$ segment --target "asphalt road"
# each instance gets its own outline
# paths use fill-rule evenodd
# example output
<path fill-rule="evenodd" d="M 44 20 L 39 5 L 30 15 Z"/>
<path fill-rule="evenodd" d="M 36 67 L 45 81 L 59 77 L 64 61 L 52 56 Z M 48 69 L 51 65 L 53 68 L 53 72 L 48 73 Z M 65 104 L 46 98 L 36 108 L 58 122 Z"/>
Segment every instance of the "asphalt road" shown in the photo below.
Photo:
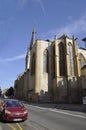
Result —
<path fill-rule="evenodd" d="M 38 128 L 38 130 L 86 130 L 86 113 L 77 112 L 65 110 L 60 110 L 52 108 L 46 108 L 30 105 L 28 106 L 27 107 L 28 111 L 29 109 L 29 114 L 30 122 L 33 124 L 34 128 Z"/>
<path fill-rule="evenodd" d="M 32 105 L 25 104 L 26 107 L 28 111 L 29 115 L 28 114 L 28 119 L 24 122 L 16 122 L 12 123 L 0 122 L 0 130 L 86 130 L 86 113 L 81 112 L 77 112 L 65 110 L 62 110 L 54 108 L 43 107 Z"/>

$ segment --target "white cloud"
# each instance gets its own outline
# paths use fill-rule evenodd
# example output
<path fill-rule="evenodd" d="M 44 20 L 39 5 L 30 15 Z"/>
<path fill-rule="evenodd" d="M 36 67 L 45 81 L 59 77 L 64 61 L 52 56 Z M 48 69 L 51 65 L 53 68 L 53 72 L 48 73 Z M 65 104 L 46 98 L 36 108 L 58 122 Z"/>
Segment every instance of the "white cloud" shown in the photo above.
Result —
<path fill-rule="evenodd" d="M 0 62 L 7 62 L 5 61 L 9 62 L 18 60 L 23 59 L 25 58 L 26 54 L 22 54 L 11 58 L 0 59 Z"/>
<path fill-rule="evenodd" d="M 38 4 L 39 3 L 42 10 L 45 15 L 45 10 L 42 0 L 37 0 Z"/>
<path fill-rule="evenodd" d="M 43 4 L 43 1 L 41 0 L 32 0 L 30 1 L 34 2 L 34 5 L 36 3 L 40 5 L 41 9 L 45 15 L 46 13 L 45 8 Z"/>
<path fill-rule="evenodd" d="M 72 35 L 76 35 L 81 34 L 81 33 L 86 32 L 86 12 L 83 16 L 76 20 L 72 21 L 70 22 L 72 23 L 69 23 L 65 26 L 63 26 L 60 28 L 53 29 L 46 33 L 42 33 L 44 34 L 40 35 L 46 38 L 49 37 L 47 38 L 53 39 L 51 38 L 55 36 L 54 35 L 60 36 L 64 34 L 65 33 L 70 36 Z"/>

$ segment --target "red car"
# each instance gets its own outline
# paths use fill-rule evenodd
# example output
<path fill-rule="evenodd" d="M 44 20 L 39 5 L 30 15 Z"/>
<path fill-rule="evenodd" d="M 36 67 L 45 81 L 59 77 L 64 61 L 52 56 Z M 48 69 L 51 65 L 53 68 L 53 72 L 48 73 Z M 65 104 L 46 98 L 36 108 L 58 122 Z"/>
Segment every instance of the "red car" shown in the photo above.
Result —
<path fill-rule="evenodd" d="M 0 111 L 2 119 L 6 121 L 25 121 L 27 119 L 28 115 L 28 113 L 26 109 L 22 103 L 23 102 L 18 101 L 20 100 L 10 99 L 3 99 L 5 100 L 1 101 L 0 107 Z"/>

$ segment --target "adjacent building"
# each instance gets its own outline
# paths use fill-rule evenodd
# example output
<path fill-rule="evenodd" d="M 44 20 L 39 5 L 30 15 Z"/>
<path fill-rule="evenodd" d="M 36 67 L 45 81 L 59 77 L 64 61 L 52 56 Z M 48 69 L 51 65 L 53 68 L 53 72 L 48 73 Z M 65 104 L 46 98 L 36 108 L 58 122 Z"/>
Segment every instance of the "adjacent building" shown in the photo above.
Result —
<path fill-rule="evenodd" d="M 71 38 L 69 37 L 65 34 L 58 38 L 57 39 L 56 35 L 53 41 L 47 40 L 36 39 L 36 30 L 35 27 L 32 33 L 32 36 L 29 48 L 28 49 L 26 54 L 26 58 L 25 71 L 21 74 L 19 74 L 19 75 L 15 81 L 14 87 L 15 89 L 15 96 L 20 99 L 27 100 L 25 101 L 44 102 L 51 102 L 74 103 L 78 103 L 82 102 L 82 83 L 85 82 L 86 78 L 84 76 L 84 80 L 82 82 L 82 76 L 81 69 L 85 64 L 86 66 L 86 49 L 81 48 L 79 49 L 78 47 L 77 40 L 74 36 Z"/>

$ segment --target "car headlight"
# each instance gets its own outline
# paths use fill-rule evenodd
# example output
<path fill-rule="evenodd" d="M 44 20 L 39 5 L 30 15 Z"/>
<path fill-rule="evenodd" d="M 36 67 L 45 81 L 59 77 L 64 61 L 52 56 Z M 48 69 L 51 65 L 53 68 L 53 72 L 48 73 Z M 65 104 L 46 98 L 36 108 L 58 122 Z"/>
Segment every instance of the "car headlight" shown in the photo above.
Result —
<path fill-rule="evenodd" d="M 29 112 L 26 110 L 25 109 L 24 114 L 27 114 Z"/>
<path fill-rule="evenodd" d="M 11 112 L 7 110 L 5 110 L 6 115 L 7 114 L 11 114 Z"/>

